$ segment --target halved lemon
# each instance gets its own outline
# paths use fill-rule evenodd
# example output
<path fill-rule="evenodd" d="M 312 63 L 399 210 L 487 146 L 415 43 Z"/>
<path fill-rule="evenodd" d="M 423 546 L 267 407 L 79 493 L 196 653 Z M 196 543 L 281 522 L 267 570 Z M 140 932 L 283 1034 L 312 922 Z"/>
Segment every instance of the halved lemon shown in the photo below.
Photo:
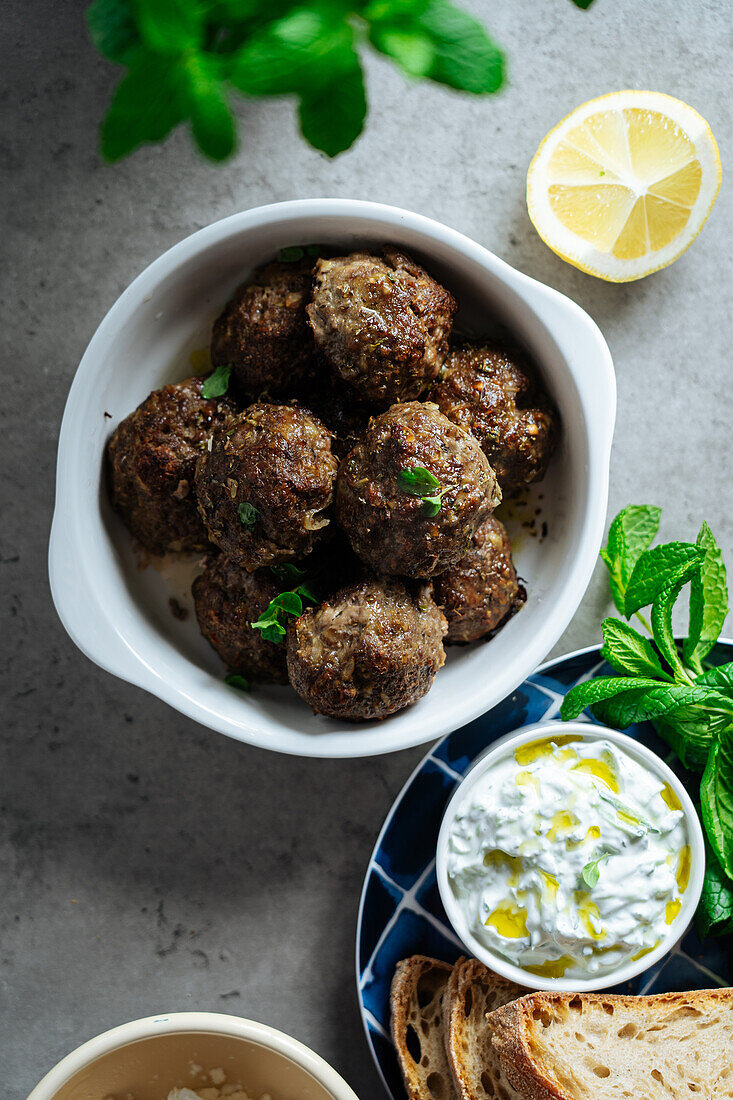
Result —
<path fill-rule="evenodd" d="M 527 204 L 530 217 L 543 241 L 562 258 L 587 273 L 615 283 L 636 280 L 670 264 L 695 241 L 714 203 L 721 183 L 721 166 L 717 144 L 708 123 L 686 103 L 662 93 L 630 90 L 612 93 L 585 103 L 562 120 L 544 139 L 529 167 L 527 179 Z"/>

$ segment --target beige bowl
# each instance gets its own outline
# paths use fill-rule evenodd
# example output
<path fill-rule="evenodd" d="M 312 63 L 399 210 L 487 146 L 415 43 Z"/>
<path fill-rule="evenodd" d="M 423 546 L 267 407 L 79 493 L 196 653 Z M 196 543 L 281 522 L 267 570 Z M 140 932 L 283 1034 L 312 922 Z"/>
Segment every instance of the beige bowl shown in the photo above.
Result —
<path fill-rule="evenodd" d="M 321 1058 L 297 1040 L 264 1025 L 224 1014 L 204 1013 L 177 1013 L 137 1020 L 112 1029 L 83 1044 L 57 1064 L 32 1091 L 27 1100 L 128 1100 L 165 1100 L 171 1088 L 187 1086 L 192 1089 L 212 1084 L 207 1078 L 190 1071 L 193 1064 L 207 1071 L 221 1067 L 229 1082 L 241 1084 L 254 1100 L 267 1093 L 275 1100 L 358 1100 L 355 1094 L 338 1073 Z"/>

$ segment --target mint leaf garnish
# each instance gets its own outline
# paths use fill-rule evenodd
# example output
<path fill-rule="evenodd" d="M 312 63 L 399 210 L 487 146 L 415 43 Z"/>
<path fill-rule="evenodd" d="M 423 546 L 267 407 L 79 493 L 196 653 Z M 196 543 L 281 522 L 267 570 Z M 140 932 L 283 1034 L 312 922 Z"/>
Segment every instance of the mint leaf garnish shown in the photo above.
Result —
<path fill-rule="evenodd" d="M 581 879 L 591 891 L 596 886 L 599 880 L 599 864 L 605 857 L 605 855 L 587 863 L 581 870 Z"/>
<path fill-rule="evenodd" d="M 225 678 L 225 684 L 234 688 L 245 692 L 249 692 L 251 688 L 250 682 L 243 676 L 237 673 L 230 673 Z"/>
<path fill-rule="evenodd" d="M 399 471 L 397 475 L 397 483 L 402 490 L 413 496 L 423 497 L 439 487 L 439 480 L 424 467 L 417 466 Z"/>
<path fill-rule="evenodd" d="M 448 492 L 449 488 L 439 489 L 439 480 L 424 467 L 416 467 L 406 468 L 398 472 L 396 480 L 399 487 L 405 492 L 412 496 L 422 498 L 421 514 L 427 518 L 433 518 L 440 511 L 443 496 Z"/>
<path fill-rule="evenodd" d="M 292 263 L 303 259 L 305 253 L 303 248 L 299 246 L 287 246 L 280 249 L 277 256 L 278 261 L 284 263 Z"/>
<path fill-rule="evenodd" d="M 255 506 L 248 502 L 243 502 L 238 505 L 237 511 L 239 519 L 243 526 L 251 530 L 256 526 L 260 516 L 260 512 Z"/>
<path fill-rule="evenodd" d="M 227 394 L 232 368 L 230 364 L 221 364 L 210 374 L 203 384 L 201 393 L 204 399 L 213 399 Z"/>
<path fill-rule="evenodd" d="M 306 585 L 299 585 L 297 589 L 280 593 L 271 601 L 256 621 L 251 622 L 252 628 L 260 631 L 263 638 L 268 641 L 278 644 L 286 634 L 288 617 L 299 617 L 303 612 L 303 599 L 314 603 L 318 602 Z"/>
<path fill-rule="evenodd" d="M 442 501 L 442 495 L 426 496 L 423 499 L 421 510 L 422 515 L 428 518 L 432 518 L 439 512 Z"/>
<path fill-rule="evenodd" d="M 287 583 L 296 581 L 301 577 L 305 576 L 305 571 L 294 564 L 290 563 L 283 563 L 269 566 L 271 571 L 281 583 Z"/>

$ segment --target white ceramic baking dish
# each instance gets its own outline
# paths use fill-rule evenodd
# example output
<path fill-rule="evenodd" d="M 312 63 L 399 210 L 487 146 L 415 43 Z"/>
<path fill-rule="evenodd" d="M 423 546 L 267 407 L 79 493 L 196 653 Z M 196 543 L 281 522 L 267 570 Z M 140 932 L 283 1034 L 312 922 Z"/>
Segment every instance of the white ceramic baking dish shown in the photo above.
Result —
<path fill-rule="evenodd" d="M 544 658 L 571 619 L 590 579 L 603 533 L 616 399 L 614 373 L 609 349 L 595 323 L 570 299 L 522 274 L 462 234 L 416 213 L 372 203 L 335 198 L 287 202 L 242 212 L 200 230 L 155 260 L 124 292 L 101 323 L 80 364 L 69 394 L 60 434 L 55 511 L 50 544 L 50 580 L 57 611 L 74 642 L 98 665 L 155 695 L 201 723 L 237 739 L 286 753 L 327 757 L 365 756 L 401 749 L 434 739 L 478 716 L 512 691 Z M 108 505 L 103 476 L 104 446 L 113 428 L 153 389 L 191 374 L 209 340 L 211 324 L 232 291 L 252 269 L 287 245 L 314 242 L 344 248 L 393 242 L 410 251 L 455 294 L 460 304 L 457 324 L 464 333 L 480 336 L 500 333 L 525 347 L 539 368 L 562 417 L 562 439 L 545 480 L 533 487 L 527 500 L 502 514 L 513 540 L 517 567 L 528 588 L 528 603 L 489 644 L 452 648 L 429 694 L 417 704 L 384 721 L 355 725 L 315 716 L 289 689 L 266 687 L 245 696 L 225 685 L 221 663 L 199 634 L 193 613 L 184 624 L 170 614 L 170 595 L 189 606 L 190 563 L 155 563 L 142 570 L 130 537 Z"/>

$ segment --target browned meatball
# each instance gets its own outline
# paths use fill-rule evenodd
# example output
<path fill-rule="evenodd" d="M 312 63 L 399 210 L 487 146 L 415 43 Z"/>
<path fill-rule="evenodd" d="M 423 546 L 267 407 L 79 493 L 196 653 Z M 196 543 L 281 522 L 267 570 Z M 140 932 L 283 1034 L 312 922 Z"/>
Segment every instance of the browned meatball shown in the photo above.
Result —
<path fill-rule="evenodd" d="M 337 461 L 331 451 L 331 434 L 316 417 L 298 406 L 254 404 L 237 417 L 229 428 L 215 433 L 211 448 L 201 456 L 196 468 L 196 485 L 199 507 L 212 542 L 248 571 L 275 562 L 292 561 L 309 553 L 330 523 L 328 510 L 332 502 Z"/>
<path fill-rule="evenodd" d="M 475 531 L 502 498 L 493 471 L 475 439 L 442 415 L 434 404 L 412 402 L 396 405 L 371 420 L 365 434 L 341 464 L 337 481 L 336 516 L 358 555 L 376 573 L 430 578 L 456 563 L 466 554 Z M 426 470 L 439 485 L 430 493 L 440 498 L 438 509 L 405 489 L 405 471 Z"/>
<path fill-rule="evenodd" d="M 119 424 L 106 446 L 108 481 L 111 500 L 131 532 L 147 550 L 159 555 L 169 551 L 200 550 L 207 548 L 208 538 L 197 510 L 194 487 L 195 464 L 214 428 L 228 426 L 236 412 L 234 404 L 227 398 L 205 400 L 201 395 L 204 378 L 194 377 L 152 392 L 139 407 Z"/>
<path fill-rule="evenodd" d="M 310 293 L 314 261 L 306 259 L 295 263 L 273 262 L 259 269 L 248 283 L 236 292 L 214 324 L 212 333 L 211 356 L 213 365 L 232 365 L 235 386 L 249 401 L 265 394 L 273 397 L 294 395 L 313 374 L 315 367 L 313 334 L 307 324 L 305 309 Z"/>
<path fill-rule="evenodd" d="M 519 583 L 513 562 L 510 542 L 503 524 L 491 515 L 475 533 L 470 550 L 458 563 L 436 577 L 434 583 L 434 599 L 444 612 L 448 622 L 448 642 L 467 643 L 484 637 L 493 631 L 526 600 L 526 592 Z"/>
<path fill-rule="evenodd" d="M 317 608 L 308 610 L 289 626 L 287 644 L 287 662 L 290 681 L 297 693 L 317 712 L 336 718 L 356 721 L 383 718 L 413 703 L 427 693 L 445 658 L 442 640 L 446 627 L 445 619 L 429 594 L 429 586 L 422 586 L 413 594 L 400 580 L 370 579 L 342 589 Z"/>
<path fill-rule="evenodd" d="M 194 580 L 192 588 L 197 618 L 202 633 L 229 668 L 254 681 L 287 683 L 285 646 L 264 640 L 260 631 L 254 630 L 250 624 L 257 619 L 282 588 L 268 568 L 250 574 L 224 555 L 220 555 L 207 565 L 205 571 Z"/>
<path fill-rule="evenodd" d="M 437 375 L 446 354 L 456 303 L 451 294 L 408 257 L 392 247 L 385 247 L 381 257 L 368 252 L 356 252 L 348 256 L 319 260 L 316 266 L 313 300 L 306 310 L 318 346 L 337 373 L 360 392 L 365 399 L 383 405 L 417 398 Z"/>
<path fill-rule="evenodd" d="M 494 469 L 503 493 L 513 492 L 543 477 L 555 446 L 557 437 L 557 416 L 547 396 L 526 366 L 520 364 L 519 357 L 491 347 L 467 346 L 452 351 L 447 360 L 441 377 L 431 391 L 430 397 L 448 417 L 477 438 Z"/>

